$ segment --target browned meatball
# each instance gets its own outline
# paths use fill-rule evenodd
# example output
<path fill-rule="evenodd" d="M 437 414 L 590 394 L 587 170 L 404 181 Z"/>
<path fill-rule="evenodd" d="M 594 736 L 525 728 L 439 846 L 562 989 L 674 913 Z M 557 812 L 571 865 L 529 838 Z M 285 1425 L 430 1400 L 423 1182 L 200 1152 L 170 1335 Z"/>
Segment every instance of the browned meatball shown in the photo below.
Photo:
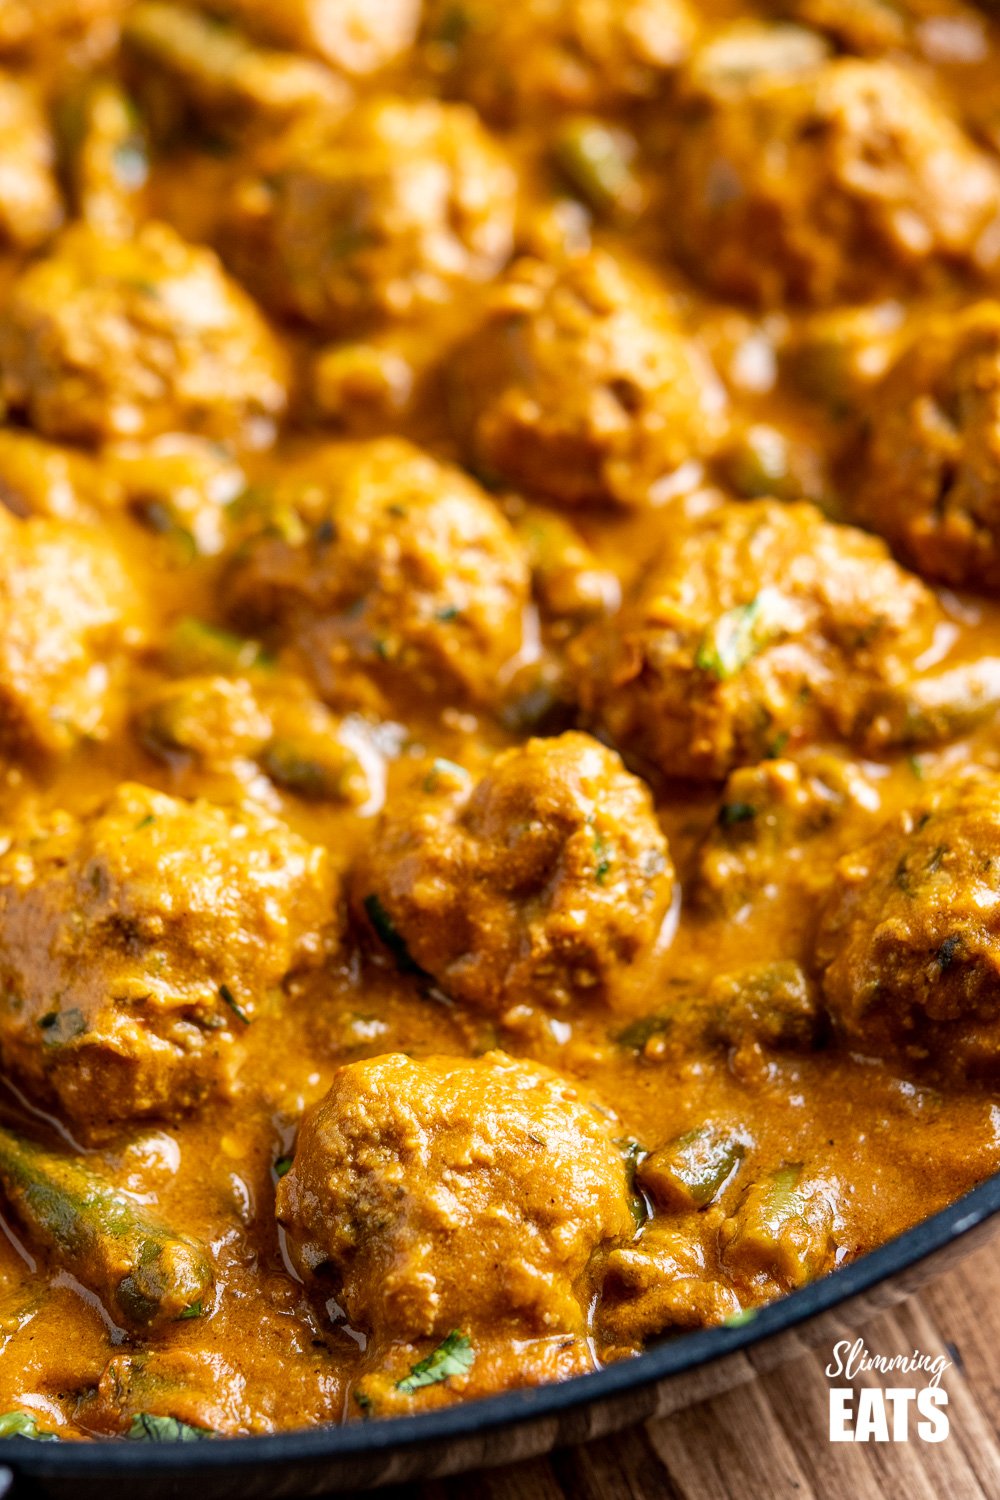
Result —
<path fill-rule="evenodd" d="M 920 330 L 865 405 L 866 427 L 860 464 L 854 466 L 845 494 L 855 519 L 885 536 L 899 554 L 925 575 L 953 584 L 1000 588 L 1000 302 L 983 302 L 960 313 L 939 317 Z"/>
<path fill-rule="evenodd" d="M 235 1041 L 289 972 L 321 963 L 334 926 L 336 890 L 324 851 L 307 843 L 265 812 L 250 805 L 224 810 L 202 802 L 186 803 L 137 785 L 126 785 L 86 817 L 59 811 L 11 826 L 0 862 L 0 1050 L 4 1064 L 84 1131 L 151 1116 L 173 1117 L 229 1085 L 235 1060 Z"/>
<path fill-rule="evenodd" d="M 131 239 L 109 239 L 80 224 L 67 232 L 49 257 L 28 268 L 16 283 L 0 324 L 0 365 L 3 394 L 45 437 L 86 442 L 145 436 L 182 429 L 218 438 L 261 438 L 286 407 L 285 366 L 281 349 L 250 299 L 223 273 L 213 253 L 187 244 L 167 225 L 149 222 Z"/>
<path fill-rule="evenodd" d="M 772 920 L 775 927 L 791 904 L 789 893 L 795 891 L 795 917 L 800 919 L 811 911 L 807 897 L 827 891 L 832 860 L 868 832 L 881 807 L 877 788 L 860 767 L 825 751 L 804 751 L 800 762 L 778 759 L 736 769 L 727 778 L 716 821 L 700 848 L 691 893 L 695 904 L 708 913 L 732 919 L 760 902 L 781 903 Z"/>
<path fill-rule="evenodd" d="M 315 55 L 349 75 L 368 75 L 400 57 L 415 40 L 420 16 L 420 0 L 330 0 L 209 0 L 205 8 L 242 24 L 248 32 L 270 43 Z"/>
<path fill-rule="evenodd" d="M 33 249 L 49 238 L 61 224 L 63 207 L 55 176 L 55 149 L 50 128 L 33 94 L 13 77 L 0 75 L 0 240 L 18 249 Z"/>
<path fill-rule="evenodd" d="M 484 325 L 457 355 L 452 368 L 452 411 L 470 465 L 476 470 L 563 504 L 601 503 L 639 505 L 656 501 L 659 490 L 684 462 L 710 453 L 720 432 L 722 392 L 704 354 L 684 335 L 664 293 L 602 252 L 574 257 L 559 267 L 532 260 L 519 262 L 494 292 Z"/>
<path fill-rule="evenodd" d="M 1000 778 L 986 775 L 964 779 L 934 792 L 916 807 L 897 816 L 868 843 L 839 861 L 833 890 L 820 925 L 816 945 L 825 999 L 837 1029 L 852 1049 L 875 1056 L 900 1058 L 962 1081 L 971 1073 L 997 1072 L 1000 1067 L 1000 1016 L 997 999 L 1000 964 Z"/>
<path fill-rule="evenodd" d="M 660 555 L 640 578 L 615 624 L 595 626 L 576 643 L 584 711 L 627 755 L 667 776 L 722 777 L 731 769 L 829 736 L 872 742 L 934 736 L 934 725 L 921 727 L 914 712 L 907 717 L 905 693 L 915 660 L 930 647 L 941 616 L 936 600 L 923 585 L 892 562 L 883 543 L 855 529 L 828 523 L 814 506 L 763 501 L 726 504 L 694 520 L 676 522 Z"/>
<path fill-rule="evenodd" d="M 223 233 L 223 248 L 234 269 L 274 309 L 333 333 L 411 317 L 446 302 L 455 290 L 491 279 L 511 255 L 516 181 L 506 157 L 467 106 L 379 97 L 355 109 L 342 124 L 319 117 L 286 134 L 263 156 L 260 173 L 238 184 Z"/>
<path fill-rule="evenodd" d="M 233 679 L 217 676 L 197 676 L 161 683 L 141 698 L 133 714 L 133 730 L 147 753 L 171 766 L 194 761 L 200 772 L 229 767 L 235 762 L 253 762 L 268 743 L 273 733 L 271 719 L 260 703 L 252 683 L 242 677 Z"/>
<path fill-rule="evenodd" d="M 534 740 L 500 755 L 478 784 L 451 766 L 421 769 L 410 789 L 391 802 L 378 825 L 371 848 L 352 879 L 355 904 L 402 964 L 433 976 L 447 994 L 476 1007 L 499 1012 L 521 1003 L 558 1009 L 589 1003 L 618 1005 L 628 1000 L 660 935 L 674 892 L 674 868 L 646 786 L 627 772 L 615 754 L 587 736 L 571 732 L 551 740 Z"/>
<path fill-rule="evenodd" d="M 139 644 L 144 634 L 145 616 L 115 546 L 98 532 L 46 519 L 16 520 L 0 507 L 0 750 L 30 756 L 59 754 L 70 750 L 84 738 L 100 736 L 106 731 L 105 715 L 115 699 L 117 668 L 130 644 Z"/>
<path fill-rule="evenodd" d="M 768 305 L 799 301 L 816 305 L 895 294 L 903 287 L 921 284 L 950 263 L 967 271 L 997 258 L 1000 211 L 1000 170 L 992 159 L 975 147 L 942 105 L 901 67 L 888 62 L 838 59 L 782 74 L 769 68 L 749 73 L 712 92 L 695 86 L 681 123 L 669 179 L 669 211 L 677 248 L 689 270 L 716 292 Z"/>
<path fill-rule="evenodd" d="M 429 0 L 425 31 L 450 86 L 489 116 L 504 122 L 557 109 L 613 110 L 654 93 L 688 53 L 697 29 L 696 13 L 686 0 L 522 0 L 512 5 L 499 0 Z"/>
<path fill-rule="evenodd" d="M 622 1155 L 613 1142 L 615 1122 L 591 1106 L 570 1083 L 546 1067 L 494 1052 L 475 1060 L 386 1055 L 340 1068 L 326 1097 L 303 1123 L 292 1169 L 279 1185 L 277 1211 L 296 1263 L 307 1277 L 326 1269 L 352 1324 L 372 1330 L 380 1343 L 443 1336 L 454 1330 L 540 1334 L 583 1330 L 591 1287 L 588 1271 L 595 1249 L 634 1232 Z"/>
<path fill-rule="evenodd" d="M 348 699 L 369 680 L 426 694 L 448 690 L 484 704 L 498 698 L 502 671 L 521 648 L 523 612 L 529 596 L 528 569 L 510 526 L 488 497 L 458 470 L 441 464 L 406 442 L 388 439 L 326 447 L 297 467 L 288 467 L 230 572 L 225 588 L 230 612 L 241 625 L 270 632 L 278 641 L 296 643 L 312 663 L 321 691 L 332 700 Z M 285 516 L 285 534 L 278 533 L 271 517 L 277 512 Z"/>

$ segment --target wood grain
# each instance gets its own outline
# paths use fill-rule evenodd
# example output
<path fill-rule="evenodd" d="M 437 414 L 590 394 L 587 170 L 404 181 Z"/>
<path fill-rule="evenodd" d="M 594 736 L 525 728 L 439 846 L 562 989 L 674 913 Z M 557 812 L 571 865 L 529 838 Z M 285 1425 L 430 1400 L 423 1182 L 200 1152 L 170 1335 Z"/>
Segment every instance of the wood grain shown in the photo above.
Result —
<path fill-rule="evenodd" d="M 942 1382 L 949 1394 L 950 1436 L 942 1444 L 830 1444 L 826 1348 L 811 1352 L 720 1397 L 623 1434 L 541 1460 L 386 1493 L 386 1500 L 502 1500 L 775 1500 L 886 1500 L 905 1495 L 910 1500 L 997 1500 L 1000 1495 L 1000 1296 L 1000 1244 L 985 1248 L 900 1307 L 877 1316 L 856 1330 L 871 1350 L 887 1354 L 940 1353 L 953 1362 Z M 853 1383 L 885 1386 L 906 1381 L 867 1374 Z"/>

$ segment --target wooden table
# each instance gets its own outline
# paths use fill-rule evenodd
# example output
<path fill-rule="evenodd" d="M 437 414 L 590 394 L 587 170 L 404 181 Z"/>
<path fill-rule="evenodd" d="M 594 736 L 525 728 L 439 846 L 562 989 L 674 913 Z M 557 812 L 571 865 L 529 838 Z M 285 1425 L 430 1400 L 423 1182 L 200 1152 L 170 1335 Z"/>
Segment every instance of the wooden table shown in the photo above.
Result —
<path fill-rule="evenodd" d="M 725 1395 L 627 1433 L 537 1461 L 382 1494 L 382 1500 L 509 1500 L 1000 1500 L 1000 1246 L 988 1245 L 902 1306 L 879 1315 L 857 1330 L 872 1350 L 887 1354 L 943 1354 L 953 1362 L 942 1382 L 949 1395 L 950 1437 L 941 1444 L 833 1444 L 829 1443 L 828 1348 L 801 1356 L 776 1372 L 761 1376 Z M 853 1384 L 907 1384 L 906 1377 L 863 1376 Z"/>

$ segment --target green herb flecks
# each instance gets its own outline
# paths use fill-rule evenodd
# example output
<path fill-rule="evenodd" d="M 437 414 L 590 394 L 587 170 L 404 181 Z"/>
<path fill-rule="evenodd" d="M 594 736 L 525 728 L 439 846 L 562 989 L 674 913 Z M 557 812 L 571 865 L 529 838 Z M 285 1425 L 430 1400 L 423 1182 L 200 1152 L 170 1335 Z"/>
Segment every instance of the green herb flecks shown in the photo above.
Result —
<path fill-rule="evenodd" d="M 44 1035 L 44 1041 L 47 1046 L 61 1046 L 86 1032 L 88 1028 L 86 1018 L 79 1008 L 74 1007 L 66 1010 L 49 1012 L 40 1019 L 38 1024 Z"/>
<path fill-rule="evenodd" d="M 773 620 L 768 621 L 765 596 L 761 593 L 748 603 L 729 610 L 719 617 L 705 632 L 696 652 L 695 661 L 697 667 L 723 682 L 737 675 L 763 650 L 774 641 L 779 631 Z"/>
<path fill-rule="evenodd" d="M 424 793 L 433 794 L 442 788 L 443 783 L 445 787 L 466 784 L 470 779 L 470 773 L 461 765 L 445 758 L 436 758 L 432 764 L 423 781 Z"/>
<path fill-rule="evenodd" d="M 411 1394 L 419 1389 L 467 1374 L 475 1360 L 475 1352 L 467 1335 L 455 1330 L 428 1356 L 413 1366 L 409 1375 L 396 1383 L 396 1389 L 405 1394 Z"/>
<path fill-rule="evenodd" d="M 595 879 L 598 885 L 604 885 L 611 870 L 612 864 L 612 851 L 604 835 L 600 831 L 594 833 L 593 844 L 593 850 L 595 858 Z"/>
<path fill-rule="evenodd" d="M 224 1003 L 237 1017 L 244 1025 L 249 1026 L 252 1019 L 243 1007 L 239 1004 L 228 985 L 222 983 L 219 987 L 218 993 Z"/>
<path fill-rule="evenodd" d="M 737 801 L 721 804 L 718 815 L 718 822 L 721 827 L 726 828 L 753 821 L 757 813 L 757 809 L 751 804 Z"/>

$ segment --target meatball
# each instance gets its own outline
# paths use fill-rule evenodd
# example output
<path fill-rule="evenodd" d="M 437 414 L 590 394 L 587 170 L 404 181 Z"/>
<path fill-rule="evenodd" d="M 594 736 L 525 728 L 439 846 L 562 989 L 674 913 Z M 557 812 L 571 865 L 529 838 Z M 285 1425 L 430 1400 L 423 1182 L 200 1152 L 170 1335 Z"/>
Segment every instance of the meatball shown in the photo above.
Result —
<path fill-rule="evenodd" d="M 255 45 L 247 36 L 199 10 L 183 9 L 168 0 L 143 0 L 130 8 L 123 29 L 123 57 L 126 73 L 137 97 L 141 98 L 155 136 L 167 147 L 193 132 L 210 135 L 224 149 L 227 143 L 243 151 L 284 129 L 291 121 L 319 111 L 343 112 L 353 102 L 350 87 L 321 63 L 308 58 Z"/>
<path fill-rule="evenodd" d="M 699 849 L 692 893 L 696 906 L 711 914 L 732 920 L 758 902 L 782 902 L 782 910 L 772 918 L 772 928 L 784 914 L 790 889 L 796 892 L 796 918 L 808 911 L 808 897 L 828 887 L 831 860 L 858 839 L 859 830 L 866 834 L 881 806 L 878 791 L 859 766 L 823 751 L 805 751 L 800 763 L 779 758 L 734 770 L 727 779 L 716 822 Z"/>
<path fill-rule="evenodd" d="M 227 768 L 234 762 L 252 760 L 264 750 L 272 735 L 271 719 L 259 702 L 252 684 L 244 678 L 231 679 L 218 676 L 194 676 L 160 684 L 141 699 L 133 715 L 133 730 L 148 754 L 172 767 L 179 762 L 194 761 L 201 772 L 219 767 Z"/>
<path fill-rule="evenodd" d="M 379 97 L 357 107 L 343 123 L 318 117 L 285 134 L 264 157 L 259 174 L 237 184 L 222 233 L 223 250 L 236 271 L 275 310 L 333 334 L 408 318 L 446 302 L 455 289 L 489 280 L 505 263 L 512 249 L 516 182 L 506 157 L 467 106 Z"/>
<path fill-rule="evenodd" d="M 63 207 L 55 176 L 55 151 L 51 131 L 33 94 L 14 78 L 0 74 L 0 240 L 19 250 L 31 250 L 45 242 L 61 224 Z"/>
<path fill-rule="evenodd" d="M 587 736 L 571 731 L 553 740 L 534 740 L 501 754 L 478 784 L 446 763 L 421 771 L 410 790 L 391 801 L 352 880 L 354 903 L 403 966 L 428 973 L 452 998 L 495 1013 L 522 1003 L 560 1009 L 592 1003 L 622 1006 L 639 986 L 642 964 L 656 946 L 675 890 L 673 865 L 646 786 L 626 771 L 616 755 Z"/>
<path fill-rule="evenodd" d="M 468 340 L 453 362 L 453 416 L 472 467 L 557 503 L 639 505 L 656 501 L 659 489 L 684 462 L 710 452 L 720 431 L 722 397 L 719 385 L 702 352 L 684 336 L 663 293 L 601 252 L 573 257 L 559 267 L 536 261 L 518 262 L 493 295 L 483 327 Z"/>
<path fill-rule="evenodd" d="M 73 748 L 82 738 L 102 735 L 116 684 L 115 661 L 144 635 L 144 614 L 114 545 L 96 531 L 43 518 L 18 521 L 0 507 L 0 750 L 35 757 L 61 754 Z"/>
<path fill-rule="evenodd" d="M 11 827 L 0 862 L 0 1049 L 5 1065 L 82 1130 L 152 1116 L 173 1117 L 229 1085 L 237 1037 L 288 973 L 322 962 L 333 925 L 336 893 L 326 854 L 253 805 L 224 810 L 203 802 L 186 803 L 138 785 L 124 785 L 86 817 L 58 811 Z"/>
<path fill-rule="evenodd" d="M 654 93 L 687 55 L 697 30 L 696 14 L 686 0 L 522 0 L 516 5 L 487 0 L 430 0 L 424 33 L 437 52 L 450 86 L 490 117 L 505 123 L 534 114 L 547 115 L 554 109 L 615 110 Z"/>
<path fill-rule="evenodd" d="M 386 1055 L 341 1067 L 326 1097 L 302 1124 L 292 1169 L 278 1186 L 277 1208 L 294 1260 L 305 1276 L 327 1269 L 351 1323 L 371 1329 L 380 1343 L 444 1336 L 455 1328 L 493 1330 L 498 1322 L 515 1332 L 540 1334 L 583 1331 L 591 1288 L 588 1272 L 594 1252 L 609 1241 L 632 1237 L 634 1230 L 622 1153 L 613 1142 L 615 1124 L 551 1069 L 495 1052 L 474 1060 Z"/>
<path fill-rule="evenodd" d="M 670 178 L 670 219 L 678 251 L 689 270 L 716 292 L 766 305 L 796 302 L 819 305 L 898 294 L 901 287 L 923 284 L 949 263 L 967 270 L 995 262 L 1000 244 L 1000 168 L 967 137 L 941 104 L 900 67 L 889 62 L 838 59 L 784 74 L 765 69 L 713 93 L 695 88 L 679 129 Z"/>
<path fill-rule="evenodd" d="M 0 366 L 3 396 L 46 437 L 94 443 L 120 437 L 147 437 L 181 428 L 215 438 L 260 438 L 283 412 L 287 398 L 282 351 L 250 299 L 224 275 L 212 252 L 187 245 L 166 224 L 148 223 L 131 240 L 109 239 L 80 224 L 67 232 L 50 256 L 28 268 L 15 284 L 0 326 Z"/>
<path fill-rule="evenodd" d="M 977 585 L 991 590 L 1000 587 L 1000 302 L 984 302 L 958 313 L 932 319 L 918 334 L 868 400 L 861 463 L 852 467 L 853 487 L 846 487 L 853 518 L 885 536 L 896 551 L 923 574 L 956 585 Z"/>
<path fill-rule="evenodd" d="M 898 815 L 869 842 L 839 861 L 831 894 L 819 926 L 815 949 L 825 999 L 837 1031 L 858 1052 L 921 1064 L 961 1082 L 971 1073 L 996 1075 L 1000 1066 L 1000 1017 L 996 1001 L 1000 961 L 1000 778 L 985 775 L 968 777 L 931 793 L 919 806 Z"/>
<path fill-rule="evenodd" d="M 297 645 L 311 662 L 321 692 L 332 700 L 347 699 L 370 678 L 386 686 L 422 693 L 448 691 L 485 704 L 496 698 L 502 671 L 521 649 L 523 616 L 530 592 L 528 569 L 509 524 L 474 482 L 401 440 L 389 439 L 325 447 L 298 467 L 288 467 L 229 572 L 225 587 L 230 615 L 242 626 Z M 277 533 L 273 514 L 285 515 L 285 534 Z"/>
<path fill-rule="evenodd" d="M 415 41 L 420 17 L 420 0 L 379 0 L 375 6 L 368 0 L 210 0 L 206 8 L 245 27 L 248 32 L 266 42 L 316 56 L 348 75 L 369 75 L 399 58 Z"/>
<path fill-rule="evenodd" d="M 941 615 L 931 592 L 891 561 L 883 542 L 852 528 L 830 524 L 813 505 L 760 501 L 724 504 L 696 519 L 676 523 L 612 626 L 596 625 L 578 639 L 574 651 L 584 712 L 632 760 L 668 776 L 722 778 L 731 770 L 821 738 L 891 739 L 896 720 L 887 705 L 904 696 L 915 659 L 931 646 Z M 898 737 L 917 736 L 916 718 L 901 711 Z"/>

